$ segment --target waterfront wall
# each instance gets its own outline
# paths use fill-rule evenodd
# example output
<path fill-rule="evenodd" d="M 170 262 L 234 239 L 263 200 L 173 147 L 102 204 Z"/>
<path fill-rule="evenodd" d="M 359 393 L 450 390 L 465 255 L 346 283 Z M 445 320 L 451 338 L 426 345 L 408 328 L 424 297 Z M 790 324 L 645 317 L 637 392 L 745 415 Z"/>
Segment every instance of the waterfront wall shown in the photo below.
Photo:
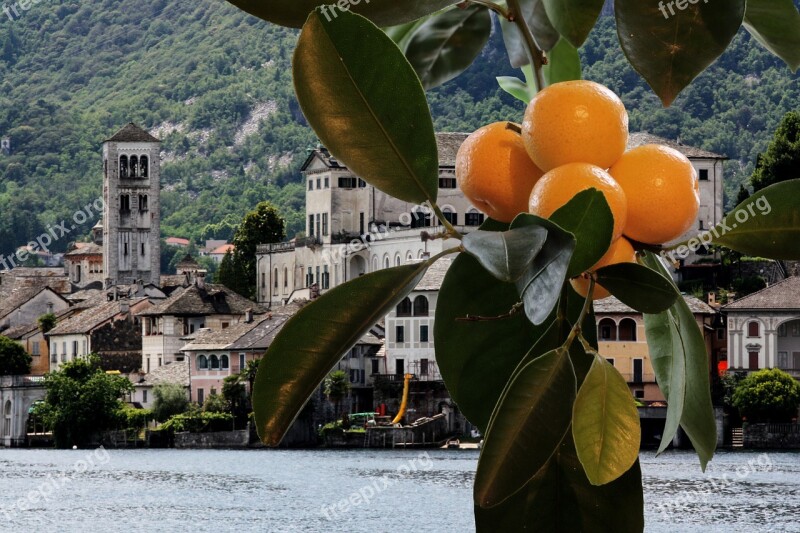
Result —
<path fill-rule="evenodd" d="M 174 437 L 174 448 L 246 448 L 249 446 L 250 434 L 249 430 L 238 430 L 236 431 L 200 433 L 176 433 Z"/>
<path fill-rule="evenodd" d="M 800 449 L 800 424 L 778 424 L 765 423 L 761 424 L 746 424 L 743 428 L 744 448 L 759 449 L 757 448 L 780 449 Z"/>

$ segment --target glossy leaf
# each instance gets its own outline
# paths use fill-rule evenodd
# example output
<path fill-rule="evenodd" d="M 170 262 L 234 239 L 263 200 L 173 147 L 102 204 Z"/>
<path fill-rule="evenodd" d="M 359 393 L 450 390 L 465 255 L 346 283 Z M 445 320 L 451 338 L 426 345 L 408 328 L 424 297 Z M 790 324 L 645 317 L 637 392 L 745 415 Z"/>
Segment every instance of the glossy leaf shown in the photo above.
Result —
<path fill-rule="evenodd" d="M 748 0 L 744 20 L 744 26 L 762 45 L 784 61 L 794 73 L 800 66 L 800 13 L 792 0 Z"/>
<path fill-rule="evenodd" d="M 512 283 L 518 280 L 530 266 L 546 241 L 548 232 L 543 226 L 525 226 L 504 232 L 476 231 L 470 233 L 464 237 L 462 244 L 467 252 L 474 257 L 494 276 L 502 281 Z"/>
<path fill-rule="evenodd" d="M 496 506 L 521 489 L 545 466 L 569 430 L 576 391 L 576 379 L 569 355 L 564 349 L 557 349 L 535 359 L 517 373 L 504 396 L 496 408 L 485 437 L 476 473 L 474 496 L 476 505 L 486 508 Z"/>
<path fill-rule="evenodd" d="M 577 394 L 573 410 L 572 432 L 578 456 L 588 479 L 594 485 L 604 485 L 618 479 L 632 467 L 638 458 L 641 441 L 641 432 L 638 411 L 627 383 L 614 366 L 598 355 Z"/>
<path fill-rule="evenodd" d="M 722 222 L 706 235 L 715 244 L 722 245 L 742 253 L 753 256 L 787 260 L 800 260 L 800 187 L 800 179 L 774 184 L 759 191 L 734 209 Z M 679 247 L 676 252 L 683 252 Z"/>
<path fill-rule="evenodd" d="M 522 490 L 500 505 L 490 509 L 475 507 L 476 532 L 483 533 L 530 531 L 557 532 L 608 533 L 641 533 L 644 529 L 644 508 L 641 471 L 638 459 L 631 469 L 615 481 L 603 486 L 595 486 L 590 483 L 577 456 L 570 431 L 544 469 Z"/>
<path fill-rule="evenodd" d="M 348 1 L 347 7 L 354 12 L 365 16 L 380 26 L 392 26 L 412 21 L 456 3 L 456 0 L 372 0 L 357 3 Z M 331 3 L 331 0 L 227 0 L 232 4 L 245 11 L 260 18 L 279 25 L 299 28 L 303 25 L 309 15 L 316 7 Z M 328 6 L 325 11 L 332 20 L 337 20 L 344 12 L 338 8 L 334 10 L 332 6 Z"/>
<path fill-rule="evenodd" d="M 302 309 L 285 324 L 260 363 L 253 394 L 253 403 L 256 426 L 261 439 L 270 446 L 277 446 L 303 406 L 331 369 L 352 346 L 406 296 L 418 283 L 428 268 L 428 262 L 381 270 L 357 278 L 333 289 Z"/>
<path fill-rule="evenodd" d="M 512 229 L 532 225 L 546 228 L 548 232 L 547 240 L 531 265 L 517 282 L 517 287 L 523 302 L 526 315 L 534 325 L 543 323 L 556 305 L 563 284 L 566 278 L 572 255 L 575 249 L 576 243 L 573 235 L 565 231 L 551 221 L 529 214 L 521 214 L 511 224 Z"/>
<path fill-rule="evenodd" d="M 385 33 L 393 40 L 404 55 L 409 42 L 418 28 L 427 20 L 427 16 L 417 20 L 403 24 L 386 28 L 384 28 Z"/>
<path fill-rule="evenodd" d="M 683 402 L 680 423 L 696 450 L 703 469 L 713 456 L 717 441 L 716 426 L 711 399 L 710 386 L 710 364 L 704 337 L 695 317 L 684 298 L 679 298 L 669 310 L 656 315 L 644 314 L 648 345 L 657 380 L 668 402 L 668 425 L 676 415 L 675 410 L 681 403 L 680 395 L 683 388 Z M 658 258 L 648 251 L 641 262 L 666 277 L 670 276 Z M 668 446 L 668 434 L 665 430 L 660 451 Z M 679 373 L 682 366 L 685 370 L 683 377 Z M 675 358 L 683 359 L 683 363 L 671 360 Z"/>
<path fill-rule="evenodd" d="M 659 313 L 672 307 L 680 296 L 671 281 L 652 269 L 633 263 L 620 263 L 601 268 L 596 271 L 597 282 L 609 291 L 623 303 L 643 313 Z"/>
<path fill-rule="evenodd" d="M 512 374 L 529 350 L 545 332 L 546 326 L 533 327 L 522 312 L 502 320 L 480 321 L 463 321 L 465 317 L 496 317 L 508 313 L 519 299 L 515 286 L 498 280 L 490 274 L 469 254 L 461 254 L 452 262 L 439 293 L 434 326 L 434 335 L 437 364 L 451 396 L 464 416 L 485 435 L 493 409 Z"/>
<path fill-rule="evenodd" d="M 684 9 L 679 9 L 675 3 L 634 0 L 615 0 L 615 12 L 619 39 L 624 52 L 632 66 L 642 75 L 660 98 L 665 106 L 669 106 L 684 88 L 723 53 L 741 26 L 745 9 L 745 0 L 733 0 L 684 3 Z"/>
<path fill-rule="evenodd" d="M 582 45 L 595 25 L 606 0 L 543 0 L 549 20 L 563 37 L 576 48 Z"/>
<path fill-rule="evenodd" d="M 436 198 L 438 190 L 438 156 L 432 121 L 423 90 L 411 66 L 392 40 L 382 31 L 363 17 L 349 13 L 343 13 L 329 23 L 318 9 L 310 16 L 300 36 L 293 60 L 295 91 L 303 112 L 317 135 L 330 152 L 355 174 L 388 194 L 405 201 L 420 204 Z"/>
<path fill-rule="evenodd" d="M 469 67 L 485 46 L 491 34 L 492 23 L 489 10 L 481 6 L 473 5 L 463 9 L 457 8 L 448 10 L 430 17 L 416 29 L 407 44 L 405 54 L 417 73 L 426 91 L 434 88 L 456 77 Z"/>
<path fill-rule="evenodd" d="M 532 32 L 537 43 L 542 50 L 549 51 L 555 46 L 559 39 L 559 33 L 551 24 L 546 13 L 543 0 L 520 0 L 520 6 L 523 12 L 523 16 Z M 500 17 L 500 23 L 508 56 L 512 67 L 517 68 L 530 64 L 530 59 L 525 47 L 524 40 L 516 24 Z"/>
<path fill-rule="evenodd" d="M 614 220 L 613 215 L 603 193 L 593 188 L 581 192 L 576 195 L 565 205 L 552 214 L 550 220 L 560 227 L 574 235 L 576 242 L 576 247 L 571 259 L 567 276 L 571 278 L 589 269 L 597 263 L 607 251 L 612 241 Z"/>
<path fill-rule="evenodd" d="M 518 78 L 511 76 L 501 76 L 496 78 L 499 86 L 507 93 L 521 101 L 527 104 L 533 96 L 530 87 L 524 82 Z"/>
<path fill-rule="evenodd" d="M 562 38 L 554 48 L 548 54 L 549 60 L 548 64 L 543 67 L 543 73 L 545 81 L 548 86 L 556 83 L 582 79 L 582 75 L 580 59 L 577 49 L 566 40 Z"/>

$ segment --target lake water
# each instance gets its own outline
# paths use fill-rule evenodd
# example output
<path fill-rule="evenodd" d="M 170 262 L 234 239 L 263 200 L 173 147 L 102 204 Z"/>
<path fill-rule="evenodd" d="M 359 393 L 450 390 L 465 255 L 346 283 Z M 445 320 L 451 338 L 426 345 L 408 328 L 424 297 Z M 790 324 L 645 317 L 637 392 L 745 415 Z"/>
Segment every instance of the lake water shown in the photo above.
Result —
<path fill-rule="evenodd" d="M 471 503 L 471 486 L 478 451 L 412 451 L 360 450 L 356 451 L 214 450 L 110 450 L 106 451 L 0 450 L 0 531 L 115 532 L 119 531 L 266 532 L 458 532 L 474 530 Z M 800 453 L 719 452 L 705 475 L 701 473 L 694 453 L 672 452 L 657 458 L 651 453 L 642 453 L 646 499 L 648 532 L 800 532 Z M 342 508 L 335 504 L 358 492 L 371 500 Z"/>

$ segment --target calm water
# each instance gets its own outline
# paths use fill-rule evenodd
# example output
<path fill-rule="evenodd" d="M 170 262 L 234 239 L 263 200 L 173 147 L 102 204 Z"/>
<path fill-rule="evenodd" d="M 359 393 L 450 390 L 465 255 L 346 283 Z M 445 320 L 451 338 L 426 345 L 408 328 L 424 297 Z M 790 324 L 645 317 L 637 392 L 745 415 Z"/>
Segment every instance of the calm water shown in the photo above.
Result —
<path fill-rule="evenodd" d="M 429 451 L 426 458 L 418 451 L 210 451 L 176 450 L 98 451 L 0 450 L 0 530 L 14 532 L 54 530 L 61 532 L 125 531 L 262 532 L 338 531 L 349 532 L 457 532 L 473 530 L 470 486 L 477 459 L 476 451 Z M 642 455 L 648 512 L 647 532 L 751 532 L 758 531 L 800 532 L 800 453 L 720 453 L 704 476 L 693 454 L 675 452 L 656 459 L 651 452 Z M 371 501 L 336 508 L 336 502 L 359 493 Z M 26 495 L 35 490 L 41 500 L 32 502 Z"/>

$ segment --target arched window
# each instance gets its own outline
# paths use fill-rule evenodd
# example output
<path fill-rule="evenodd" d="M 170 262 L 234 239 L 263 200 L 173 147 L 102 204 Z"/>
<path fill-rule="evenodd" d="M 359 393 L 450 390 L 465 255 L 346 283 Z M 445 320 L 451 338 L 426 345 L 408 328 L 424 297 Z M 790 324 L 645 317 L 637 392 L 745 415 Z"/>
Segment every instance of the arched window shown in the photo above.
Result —
<path fill-rule="evenodd" d="M 396 309 L 396 313 L 398 317 L 404 317 L 411 316 L 412 312 L 412 304 L 410 298 L 406 297 L 398 304 Z"/>
<path fill-rule="evenodd" d="M 400 266 L 402 261 L 401 258 L 400 253 L 397 253 L 395 257 L 395 266 Z"/>
<path fill-rule="evenodd" d="M 197 368 L 200 369 L 208 369 L 208 360 L 205 355 L 198 355 L 197 360 Z"/>
<path fill-rule="evenodd" d="M 274 273 L 273 286 L 277 289 L 279 285 L 279 279 L 278 281 L 279 271 L 277 267 L 274 269 Z"/>
<path fill-rule="evenodd" d="M 385 253 L 383 261 L 384 269 L 388 269 L 390 266 L 390 262 L 389 255 Z"/>
<path fill-rule="evenodd" d="M 148 203 L 148 195 L 144 194 L 140 195 L 139 196 L 139 211 L 142 212 L 148 211 L 149 208 Z"/>
<path fill-rule="evenodd" d="M 3 434 L 7 437 L 11 435 L 12 415 L 12 404 L 10 400 L 8 400 L 5 405 L 4 412 L 4 429 Z"/>
<path fill-rule="evenodd" d="M 625 318 L 620 321 L 618 330 L 618 337 L 619 341 L 624 341 L 637 342 L 637 327 L 636 323 L 633 319 L 629 318 Z"/>
<path fill-rule="evenodd" d="M 378 260 L 377 256 L 373 256 L 372 261 L 372 268 L 373 272 L 377 271 L 378 269 Z"/>
<path fill-rule="evenodd" d="M 458 217 L 457 213 L 453 208 L 449 206 L 445 206 L 443 209 L 443 214 L 445 219 L 453 225 L 458 225 Z"/>
<path fill-rule="evenodd" d="M 224 370 L 228 369 L 229 367 L 229 359 L 227 355 L 222 355 L 220 358 L 220 368 Z"/>
<path fill-rule="evenodd" d="M 465 226 L 480 226 L 484 221 L 484 215 L 475 209 L 473 208 L 466 213 L 465 218 Z"/>
<path fill-rule="evenodd" d="M 124 194 L 120 195 L 120 211 L 121 211 L 125 212 L 130 211 L 130 196 L 127 194 Z"/>
<path fill-rule="evenodd" d="M 424 257 L 424 251 L 419 249 L 417 257 L 419 259 L 423 259 Z"/>
<path fill-rule="evenodd" d="M 121 178 L 128 178 L 128 156 L 122 155 L 119 159 L 119 173 Z"/>
<path fill-rule="evenodd" d="M 209 359 L 209 365 L 210 369 L 217 369 L 217 371 L 220 367 L 220 363 L 218 357 L 215 355 L 211 355 Z"/>
<path fill-rule="evenodd" d="M 138 177 L 139 174 L 138 157 L 134 155 L 130 157 L 130 165 L 129 163 L 130 168 L 129 175 L 133 178 Z"/>
<path fill-rule="evenodd" d="M 145 178 L 149 177 L 148 176 L 148 172 L 149 160 L 147 156 L 141 156 L 139 166 L 140 164 L 140 177 Z"/>
<path fill-rule="evenodd" d="M 758 322 L 756 321 L 750 321 L 748 324 L 748 337 L 759 337 L 760 335 L 760 326 Z"/>
<path fill-rule="evenodd" d="M 414 299 L 413 308 L 413 316 L 428 316 L 429 312 L 429 304 L 428 299 L 424 296 L 420 295 Z"/>
<path fill-rule="evenodd" d="M 604 341 L 617 341 L 617 328 L 616 324 L 612 319 L 608 318 L 604 318 L 599 322 L 598 327 L 598 336 L 599 340 Z"/>
<path fill-rule="evenodd" d="M 406 256 L 406 262 L 409 263 L 413 261 L 413 253 L 410 251 L 409 251 Z"/>
<path fill-rule="evenodd" d="M 284 270 L 284 285 L 283 285 L 285 288 L 288 287 L 288 268 L 285 267 Z"/>

